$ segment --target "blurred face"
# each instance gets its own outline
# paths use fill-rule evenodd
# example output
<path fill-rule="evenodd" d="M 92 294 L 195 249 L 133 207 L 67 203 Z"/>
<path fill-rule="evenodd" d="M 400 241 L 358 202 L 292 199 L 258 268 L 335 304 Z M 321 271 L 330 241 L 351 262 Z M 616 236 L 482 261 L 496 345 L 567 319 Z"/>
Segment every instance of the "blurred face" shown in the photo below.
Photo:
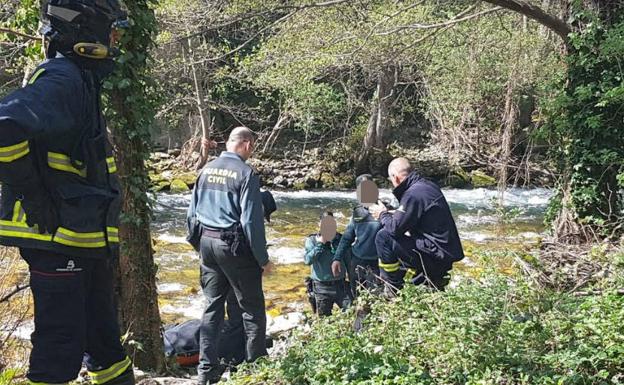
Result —
<path fill-rule="evenodd" d="M 333 216 L 327 216 L 321 219 L 320 226 L 320 233 L 322 237 L 326 240 L 331 240 L 336 237 L 337 231 L 337 224 Z"/>
<path fill-rule="evenodd" d="M 377 203 L 379 196 L 379 191 L 374 181 L 364 180 L 357 188 L 357 195 L 359 203 L 365 207 L 368 207 L 373 204 Z"/>

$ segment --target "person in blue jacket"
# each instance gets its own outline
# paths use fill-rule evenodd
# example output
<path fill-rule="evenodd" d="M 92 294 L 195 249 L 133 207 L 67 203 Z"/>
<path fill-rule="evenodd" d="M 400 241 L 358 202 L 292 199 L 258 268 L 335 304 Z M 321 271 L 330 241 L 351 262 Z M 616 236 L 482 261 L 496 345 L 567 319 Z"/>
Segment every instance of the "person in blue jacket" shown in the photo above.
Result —
<path fill-rule="evenodd" d="M 31 338 L 32 348 L 27 378 L 31 384 L 66 384 L 76 378 L 84 361 L 93 384 L 121 385 L 134 384 L 132 364 L 120 343 L 120 333 L 113 298 L 113 265 L 119 249 L 118 224 L 121 198 L 115 165 L 100 104 L 101 83 L 114 69 L 113 58 L 120 52 L 115 47 L 121 29 L 128 26 L 125 12 L 117 0 L 48 0 L 43 2 L 43 30 L 47 60 L 37 67 L 24 87 L 13 92 L 0 101 L 0 180 L 2 187 L 0 210 L 0 244 L 17 247 L 29 266 L 31 291 L 34 299 L 34 331 Z"/>
<path fill-rule="evenodd" d="M 350 298 L 346 290 L 345 273 L 346 269 L 344 263 L 338 261 L 341 265 L 339 273 L 335 275 L 332 271 L 332 263 L 336 261 L 336 251 L 342 235 L 336 232 L 336 222 L 331 211 L 324 211 L 321 215 L 320 220 L 321 220 L 319 233 L 310 235 L 306 238 L 305 243 L 304 263 L 311 266 L 311 279 L 313 294 L 315 301 L 313 308 L 314 311 L 321 316 L 327 316 L 331 314 L 334 303 L 344 310 L 350 305 Z"/>
<path fill-rule="evenodd" d="M 371 216 L 367 207 L 367 202 L 361 202 L 353 210 L 352 218 L 344 232 L 336 250 L 335 259 L 332 265 L 332 270 L 335 275 L 339 275 L 341 263 L 347 261 L 347 255 L 350 251 L 349 272 L 349 279 L 352 285 L 353 296 L 355 296 L 357 287 L 362 286 L 370 289 L 374 283 L 369 280 L 368 277 L 379 275 L 379 269 L 377 251 L 375 243 L 375 238 L 382 225 L 379 221 Z M 366 181 L 372 182 L 372 176 L 369 174 L 364 174 L 356 177 L 356 187 L 361 188 L 362 184 Z"/>
<path fill-rule="evenodd" d="M 382 226 L 376 237 L 377 250 L 380 260 L 381 276 L 398 289 L 402 288 L 405 282 L 416 284 L 424 284 L 442 290 L 449 280 L 448 274 L 454 262 L 463 259 L 464 255 L 457 229 L 448 204 L 440 188 L 434 183 L 422 177 L 413 170 L 408 160 L 402 157 L 392 160 L 388 168 L 389 178 L 394 187 L 393 193 L 401 204 L 393 213 L 381 205 L 370 206 L 371 215 L 378 218 Z"/>
<path fill-rule="evenodd" d="M 272 267 L 267 251 L 264 223 L 264 212 L 259 177 L 246 162 L 253 153 L 256 137 L 248 127 L 237 127 L 230 133 L 226 146 L 227 150 L 203 168 L 194 187 L 187 215 L 188 239 L 200 252 L 201 260 L 200 270 L 201 286 L 207 301 L 200 331 L 200 363 L 198 369 L 198 385 L 218 382 L 225 368 L 220 362 L 218 355 L 218 339 L 225 314 L 225 304 L 228 293 L 232 290 L 241 309 L 246 340 L 246 361 L 251 362 L 266 354 L 266 318 L 264 296 L 262 288 L 262 275 L 269 272 Z"/>

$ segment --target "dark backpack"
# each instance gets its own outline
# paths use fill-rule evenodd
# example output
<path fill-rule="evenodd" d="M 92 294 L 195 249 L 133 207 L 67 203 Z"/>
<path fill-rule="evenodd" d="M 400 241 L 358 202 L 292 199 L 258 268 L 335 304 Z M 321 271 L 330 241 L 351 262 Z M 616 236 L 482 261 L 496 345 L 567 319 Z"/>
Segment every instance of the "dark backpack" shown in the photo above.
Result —
<path fill-rule="evenodd" d="M 165 355 L 168 357 L 175 357 L 177 363 L 182 366 L 193 366 L 199 364 L 199 332 L 201 324 L 200 320 L 194 319 L 183 323 L 166 327 L 163 335 Z M 232 322 L 225 320 L 219 336 L 218 356 L 226 363 L 232 365 L 237 365 L 244 361 L 245 355 L 245 340 L 242 322 Z"/>

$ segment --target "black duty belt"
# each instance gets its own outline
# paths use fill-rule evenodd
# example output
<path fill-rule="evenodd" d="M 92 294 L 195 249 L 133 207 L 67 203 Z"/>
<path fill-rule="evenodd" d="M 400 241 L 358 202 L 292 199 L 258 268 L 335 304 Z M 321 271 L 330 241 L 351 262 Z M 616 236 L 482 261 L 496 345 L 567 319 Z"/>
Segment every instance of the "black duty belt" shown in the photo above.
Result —
<path fill-rule="evenodd" d="M 213 230 L 207 229 L 204 228 L 202 231 L 202 236 L 204 236 L 217 239 L 221 239 L 222 237 L 222 232 L 217 230 Z"/>
<path fill-rule="evenodd" d="M 218 229 L 202 228 L 202 235 L 208 237 L 218 239 L 223 239 L 240 237 L 244 236 L 243 232 L 229 229 Z"/>

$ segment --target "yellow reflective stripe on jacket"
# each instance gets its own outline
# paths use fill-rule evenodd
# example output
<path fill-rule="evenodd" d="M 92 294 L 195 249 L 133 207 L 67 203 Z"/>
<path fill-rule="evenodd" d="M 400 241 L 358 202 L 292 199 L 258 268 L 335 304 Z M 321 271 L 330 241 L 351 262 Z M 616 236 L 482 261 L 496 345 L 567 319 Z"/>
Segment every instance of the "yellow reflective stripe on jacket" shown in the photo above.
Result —
<path fill-rule="evenodd" d="M 383 263 L 379 263 L 379 267 L 385 271 L 388 272 L 394 272 L 398 271 L 400 266 L 399 262 L 397 262 L 395 263 L 387 264 Z"/>
<path fill-rule="evenodd" d="M 93 384 L 103 384 L 116 378 L 129 368 L 131 361 L 129 357 L 127 357 L 121 361 L 114 364 L 108 368 L 100 371 L 91 372 L 90 370 L 88 373 Z"/>
<path fill-rule="evenodd" d="M 114 158 L 115 157 L 107 157 L 106 160 L 108 171 L 111 174 L 116 172 L 117 170 L 116 164 Z"/>
<path fill-rule="evenodd" d="M 55 242 L 69 246 L 84 248 L 97 248 L 106 246 L 106 240 L 104 232 L 78 233 L 62 227 L 59 227 L 53 239 Z"/>
<path fill-rule="evenodd" d="M 0 220 L 0 236 L 12 237 L 30 239 L 38 240 L 43 241 L 52 241 L 53 236 L 50 234 L 39 234 L 37 227 L 29 227 L 26 223 L 22 222 L 8 221 L 4 220 Z"/>
<path fill-rule="evenodd" d="M 26 216 L 21 204 L 21 200 L 16 200 L 13 211 L 12 221 L 15 222 L 19 222 L 21 223 L 26 222 Z"/>
<path fill-rule="evenodd" d="M 45 69 L 43 68 L 41 68 L 35 72 L 31 77 L 28 82 L 29 85 L 34 83 L 40 75 L 44 73 L 45 71 Z"/>
<path fill-rule="evenodd" d="M 69 172 L 73 173 L 82 177 L 86 177 L 87 175 L 86 169 L 80 170 L 73 166 L 69 156 L 60 153 L 48 152 L 48 166 L 51 168 L 62 171 Z M 83 164 L 80 162 L 75 162 L 79 165 Z"/>
<path fill-rule="evenodd" d="M 24 141 L 17 144 L 9 146 L 4 147 L 0 147 L 0 162 L 8 163 L 16 160 L 28 154 L 29 152 L 29 145 L 28 141 Z"/>
<path fill-rule="evenodd" d="M 119 243 L 118 228 L 116 227 L 107 227 L 107 237 L 109 242 Z"/>

